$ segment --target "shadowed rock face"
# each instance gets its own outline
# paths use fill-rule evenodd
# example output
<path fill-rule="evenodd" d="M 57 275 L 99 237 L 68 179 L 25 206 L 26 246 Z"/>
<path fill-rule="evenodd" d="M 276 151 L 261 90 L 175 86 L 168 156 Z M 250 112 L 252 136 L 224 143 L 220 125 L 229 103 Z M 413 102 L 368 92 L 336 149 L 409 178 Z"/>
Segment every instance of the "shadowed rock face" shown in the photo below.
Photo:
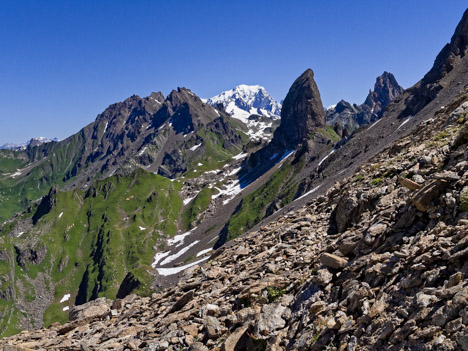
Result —
<path fill-rule="evenodd" d="M 418 113 L 420 111 L 433 100 L 434 100 L 444 87 L 441 81 L 451 74 L 460 76 L 460 72 L 452 72 L 457 66 L 459 71 L 461 67 L 466 67 L 466 54 L 468 47 L 468 9 L 467 9 L 457 27 L 450 43 L 446 44 L 436 58 L 433 66 L 430 71 L 426 74 L 422 80 L 408 90 L 409 95 L 405 100 L 406 109 L 401 113 L 401 118 Z"/>
<path fill-rule="evenodd" d="M 457 56 L 464 57 L 467 49 L 468 49 L 468 8 L 464 14 L 455 31 L 450 43 L 446 44 L 435 60 L 433 68 L 426 75 L 423 80 L 423 83 L 427 84 L 431 81 L 439 80 L 446 74 L 452 70 L 454 66 L 454 58 Z"/>
<path fill-rule="evenodd" d="M 279 143 L 283 146 L 287 146 L 297 144 L 308 137 L 316 128 L 325 126 L 326 122 L 325 114 L 322 103 L 319 91 L 314 79 L 314 74 L 311 69 L 307 69 L 292 85 L 284 101 L 281 116 L 281 123 L 274 135 L 273 142 Z"/>

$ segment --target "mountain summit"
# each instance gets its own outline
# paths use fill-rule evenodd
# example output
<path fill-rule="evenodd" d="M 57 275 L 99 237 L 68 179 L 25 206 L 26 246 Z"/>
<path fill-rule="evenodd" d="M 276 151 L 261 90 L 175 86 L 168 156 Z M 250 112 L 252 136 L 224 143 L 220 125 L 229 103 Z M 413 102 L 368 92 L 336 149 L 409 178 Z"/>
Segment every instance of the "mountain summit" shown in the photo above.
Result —
<path fill-rule="evenodd" d="M 242 84 L 230 90 L 225 91 L 207 100 L 207 103 L 213 106 L 217 106 L 218 104 L 222 104 L 226 112 L 233 117 L 241 120 L 246 124 L 250 115 L 254 114 L 266 117 L 275 118 L 279 118 L 281 111 L 281 104 L 275 101 L 268 93 L 265 88 L 259 85 L 248 85 Z"/>
<path fill-rule="evenodd" d="M 370 90 L 368 95 L 364 103 L 364 105 L 371 107 L 371 112 L 377 114 L 381 114 L 386 107 L 401 94 L 404 90 L 398 83 L 395 78 L 393 74 L 385 71 L 384 73 L 376 78 L 376 82 L 374 86 L 374 91 Z"/>
<path fill-rule="evenodd" d="M 221 109 L 231 116 L 243 122 L 247 127 L 246 133 L 252 141 L 259 142 L 263 140 L 268 141 L 272 138 L 273 132 L 279 124 L 279 119 L 281 111 L 281 104 L 275 101 L 268 93 L 265 88 L 259 85 L 248 85 L 242 84 L 230 90 L 221 93 L 205 101 L 209 104 Z"/>

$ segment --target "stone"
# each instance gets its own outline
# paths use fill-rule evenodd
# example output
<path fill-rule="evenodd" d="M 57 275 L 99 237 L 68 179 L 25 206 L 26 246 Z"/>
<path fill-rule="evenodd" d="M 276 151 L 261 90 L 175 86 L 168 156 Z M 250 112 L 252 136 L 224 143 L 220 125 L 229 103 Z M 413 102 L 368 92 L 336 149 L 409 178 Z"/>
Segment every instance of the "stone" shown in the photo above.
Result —
<path fill-rule="evenodd" d="M 462 350 L 464 351 L 468 351 L 468 333 L 464 333 L 466 334 L 462 336 L 457 340 L 458 345 L 461 346 Z"/>
<path fill-rule="evenodd" d="M 194 337 L 198 335 L 198 327 L 196 325 L 192 324 L 185 326 L 182 327 L 182 330 L 190 335 Z"/>
<path fill-rule="evenodd" d="M 195 342 L 187 349 L 190 351 L 209 351 L 209 348 L 201 343 L 202 342 Z"/>
<path fill-rule="evenodd" d="M 212 339 L 217 337 L 221 335 L 224 331 L 225 328 L 224 328 L 216 317 L 210 316 L 206 316 L 204 319 L 204 323 L 208 337 Z"/>
<path fill-rule="evenodd" d="M 442 190 L 446 187 L 446 183 L 440 180 L 434 180 L 424 186 L 413 195 L 412 201 L 417 208 L 419 210 L 423 212 L 427 211 L 430 203 L 437 197 L 438 197 Z"/>
<path fill-rule="evenodd" d="M 309 308 L 309 313 L 314 316 L 321 312 L 326 307 L 326 303 L 322 301 L 316 301 L 318 302 L 314 302 Z"/>
<path fill-rule="evenodd" d="M 193 299 L 194 295 L 194 291 L 192 290 L 191 290 L 178 299 L 176 303 L 174 304 L 169 313 L 172 313 L 177 311 L 183 308 L 187 303 Z"/>
<path fill-rule="evenodd" d="M 106 298 L 102 297 L 82 305 L 79 305 L 72 308 L 69 313 L 69 320 L 74 321 L 83 319 L 88 320 L 98 319 L 102 319 L 106 317 L 110 314 L 112 302 L 111 300 Z"/>
<path fill-rule="evenodd" d="M 344 268 L 348 262 L 348 260 L 342 257 L 337 256 L 333 254 L 328 253 L 324 253 L 320 258 L 320 262 L 325 266 L 338 270 Z"/>
<path fill-rule="evenodd" d="M 451 276 L 450 277 L 447 283 L 447 288 L 450 288 L 459 284 L 463 279 L 463 274 L 462 272 L 458 272 L 456 273 L 455 273 Z"/>
<path fill-rule="evenodd" d="M 387 225 L 382 223 L 375 223 L 377 224 L 373 224 L 367 231 L 370 235 L 375 236 L 377 236 L 383 234 L 387 228 Z"/>
<path fill-rule="evenodd" d="M 241 338 L 242 338 L 249 328 L 249 324 L 243 324 L 245 325 L 239 327 L 232 333 L 228 336 L 222 347 L 223 351 L 234 351 L 241 348 L 237 348 L 238 345 Z"/>
<path fill-rule="evenodd" d="M 33 351 L 33 349 L 27 348 L 21 346 L 5 345 L 3 349 L 5 351 Z"/>
<path fill-rule="evenodd" d="M 420 187 L 420 185 L 418 183 L 407 178 L 400 177 L 399 180 L 400 184 L 408 189 L 412 191 L 418 190 Z"/>
<path fill-rule="evenodd" d="M 200 314 L 202 318 L 206 316 L 217 316 L 220 314 L 220 310 L 219 306 L 212 304 L 208 304 L 203 306 L 200 312 Z"/>
<path fill-rule="evenodd" d="M 286 321 L 282 318 L 288 309 L 280 304 L 269 304 L 263 306 L 257 323 L 256 332 L 259 336 L 264 336 L 271 335 L 275 331 L 282 328 L 286 325 Z"/>

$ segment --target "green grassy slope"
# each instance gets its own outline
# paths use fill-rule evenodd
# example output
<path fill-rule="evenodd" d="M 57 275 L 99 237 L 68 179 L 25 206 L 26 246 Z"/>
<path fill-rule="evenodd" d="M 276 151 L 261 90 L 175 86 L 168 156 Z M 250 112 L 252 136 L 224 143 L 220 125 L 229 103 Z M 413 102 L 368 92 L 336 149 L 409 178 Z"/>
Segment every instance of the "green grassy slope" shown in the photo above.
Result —
<path fill-rule="evenodd" d="M 68 303 L 60 303 L 60 299 L 66 294 L 71 294 L 70 302 L 74 303 L 77 298 L 81 303 L 97 297 L 104 296 L 114 298 L 126 274 L 130 272 L 141 282 L 136 292 L 144 295 L 149 294 L 152 279 L 149 273 L 154 254 L 154 248 L 160 236 L 170 236 L 176 233 L 178 219 L 182 204 L 179 194 L 181 183 L 177 181 L 173 182 L 163 177 L 149 173 L 140 169 L 127 176 L 114 176 L 98 182 L 86 192 L 78 190 L 57 193 L 54 206 L 49 213 L 40 218 L 37 224 L 19 238 L 14 238 L 6 235 L 22 222 L 26 222 L 33 216 L 34 211 L 25 214 L 4 226 L 0 238 L 5 243 L 1 246 L 8 251 L 14 244 L 20 248 L 31 247 L 35 249 L 41 246 L 47 247 L 47 254 L 40 264 L 36 265 L 28 261 L 23 269 L 16 260 L 14 264 L 16 294 L 23 299 L 34 298 L 35 291 L 27 292 L 18 290 L 18 280 L 23 283 L 36 278 L 39 272 L 45 272 L 49 275 L 54 286 L 53 292 L 54 300 L 43 316 L 46 326 L 56 321 L 65 322 L 69 313 L 62 310 Z M 11 261 L 0 261 L 0 281 L 5 281 L 0 287 L 4 291 L 10 282 L 7 272 L 11 270 Z M 10 321 L 6 327 L 4 319 L 0 324 L 0 332 L 7 327 L 5 334 L 13 333 L 18 326 Z M 2 302 L 0 308 L 10 309 L 14 315 L 21 312 L 14 310 L 14 305 Z"/>

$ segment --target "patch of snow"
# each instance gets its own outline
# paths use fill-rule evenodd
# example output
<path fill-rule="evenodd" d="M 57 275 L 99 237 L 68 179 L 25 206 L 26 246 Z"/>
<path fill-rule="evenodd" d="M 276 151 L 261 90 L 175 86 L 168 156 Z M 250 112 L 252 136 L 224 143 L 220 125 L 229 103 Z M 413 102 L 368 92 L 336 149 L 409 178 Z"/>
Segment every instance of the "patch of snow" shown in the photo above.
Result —
<path fill-rule="evenodd" d="M 17 235 L 17 237 L 21 237 L 24 233 L 25 232 L 19 232 Z"/>
<path fill-rule="evenodd" d="M 21 175 L 21 172 L 18 168 L 17 172 L 13 173 L 15 174 L 10 175 L 10 178 L 15 178 L 20 175 Z"/>
<path fill-rule="evenodd" d="M 194 195 L 193 197 L 187 198 L 183 200 L 183 204 L 186 205 L 189 203 L 198 195 L 199 191 L 197 191 Z"/>
<path fill-rule="evenodd" d="M 210 257 L 206 257 L 197 261 L 189 263 L 189 264 L 183 266 L 171 268 L 157 268 L 158 273 L 161 275 L 166 276 L 173 275 L 185 270 L 186 269 L 196 265 L 208 259 Z"/>
<path fill-rule="evenodd" d="M 367 130 L 369 130 L 375 126 L 375 125 L 381 121 L 381 119 L 378 120 L 372 124 L 372 125 L 367 128 Z"/>
<path fill-rule="evenodd" d="M 208 242 L 210 243 L 218 239 L 218 235 L 217 235 Z"/>
<path fill-rule="evenodd" d="M 224 196 L 227 198 L 223 201 L 223 205 L 225 205 L 228 203 L 238 194 L 244 189 L 248 186 L 248 185 L 243 188 L 241 187 L 240 182 L 239 180 L 235 180 L 225 185 L 225 189 L 214 188 L 220 192 L 217 194 L 213 195 L 212 199 L 215 199 L 220 196 Z"/>
<path fill-rule="evenodd" d="M 60 219 L 62 216 L 64 212 L 61 212 L 58 217 Z"/>
<path fill-rule="evenodd" d="M 65 302 L 69 300 L 71 296 L 70 294 L 65 294 L 60 301 L 60 303 L 61 303 Z"/>
<path fill-rule="evenodd" d="M 146 230 L 146 228 L 141 226 L 139 226 L 139 228 L 141 231 Z"/>
<path fill-rule="evenodd" d="M 168 251 L 161 253 L 159 252 L 155 254 L 153 264 L 152 262 L 152 267 L 155 268 L 159 261 L 166 257 L 170 254 L 170 251 Z"/>
<path fill-rule="evenodd" d="M 176 235 L 171 239 L 168 239 L 167 242 L 170 246 L 176 245 L 176 247 L 182 245 L 186 237 L 190 235 L 196 228 L 196 227 L 189 231 L 182 234 Z"/>
<path fill-rule="evenodd" d="M 233 159 L 238 160 L 245 158 L 248 154 L 246 153 L 241 153 L 232 157 Z"/>
<path fill-rule="evenodd" d="M 324 157 L 318 164 L 319 167 L 331 154 L 332 154 L 338 149 L 334 148 L 331 152 Z"/>
<path fill-rule="evenodd" d="M 106 122 L 105 127 L 103 133 L 104 135 L 106 133 L 108 126 L 108 122 Z"/>
<path fill-rule="evenodd" d="M 190 148 L 191 151 L 195 151 L 196 149 L 202 145 L 202 143 L 195 145 Z"/>
<path fill-rule="evenodd" d="M 64 311 L 68 311 L 69 310 L 69 306 L 65 306 L 62 310 Z"/>
<path fill-rule="evenodd" d="M 292 155 L 295 150 L 293 149 L 291 150 L 286 150 L 285 152 L 280 158 L 278 162 L 280 162 L 284 160 L 290 156 L 291 155 Z"/>
<path fill-rule="evenodd" d="M 146 131 L 147 130 L 152 127 L 152 122 L 146 127 Z"/>
<path fill-rule="evenodd" d="M 202 163 L 198 163 L 197 166 L 200 167 L 204 165 Z"/>
<path fill-rule="evenodd" d="M 140 156 L 146 151 L 147 147 L 146 145 L 137 155 L 138 156 Z"/>
<path fill-rule="evenodd" d="M 272 98 L 262 86 L 258 85 L 248 85 L 242 84 L 230 90 L 225 91 L 205 101 L 210 105 L 215 106 L 220 103 L 224 105 L 225 111 L 233 117 L 239 119 L 245 123 L 248 121 L 248 117 L 252 114 L 262 114 L 263 116 L 272 118 L 274 117 L 278 118 L 280 115 L 281 105 Z"/>
<path fill-rule="evenodd" d="M 195 240 L 195 241 L 183 248 L 181 250 L 174 254 L 167 257 L 162 261 L 160 265 L 165 265 L 175 260 L 181 256 L 188 251 L 188 250 L 199 242 L 199 240 Z"/>
<path fill-rule="evenodd" d="M 238 173 L 242 168 L 243 167 L 239 167 L 237 168 L 232 170 L 227 176 L 232 176 Z"/>
<path fill-rule="evenodd" d="M 203 250 L 197 253 L 196 257 L 199 257 L 204 255 L 209 252 L 213 250 L 212 248 L 208 248 L 208 249 Z"/>
<path fill-rule="evenodd" d="M 304 194 L 295 200 L 296 201 L 305 197 L 313 193 L 318 190 L 321 186 L 321 184 L 317 186 L 308 192 Z"/>
<path fill-rule="evenodd" d="M 411 120 L 414 116 L 411 115 L 409 118 L 402 122 L 398 128 L 395 130 L 398 130 Z"/>

